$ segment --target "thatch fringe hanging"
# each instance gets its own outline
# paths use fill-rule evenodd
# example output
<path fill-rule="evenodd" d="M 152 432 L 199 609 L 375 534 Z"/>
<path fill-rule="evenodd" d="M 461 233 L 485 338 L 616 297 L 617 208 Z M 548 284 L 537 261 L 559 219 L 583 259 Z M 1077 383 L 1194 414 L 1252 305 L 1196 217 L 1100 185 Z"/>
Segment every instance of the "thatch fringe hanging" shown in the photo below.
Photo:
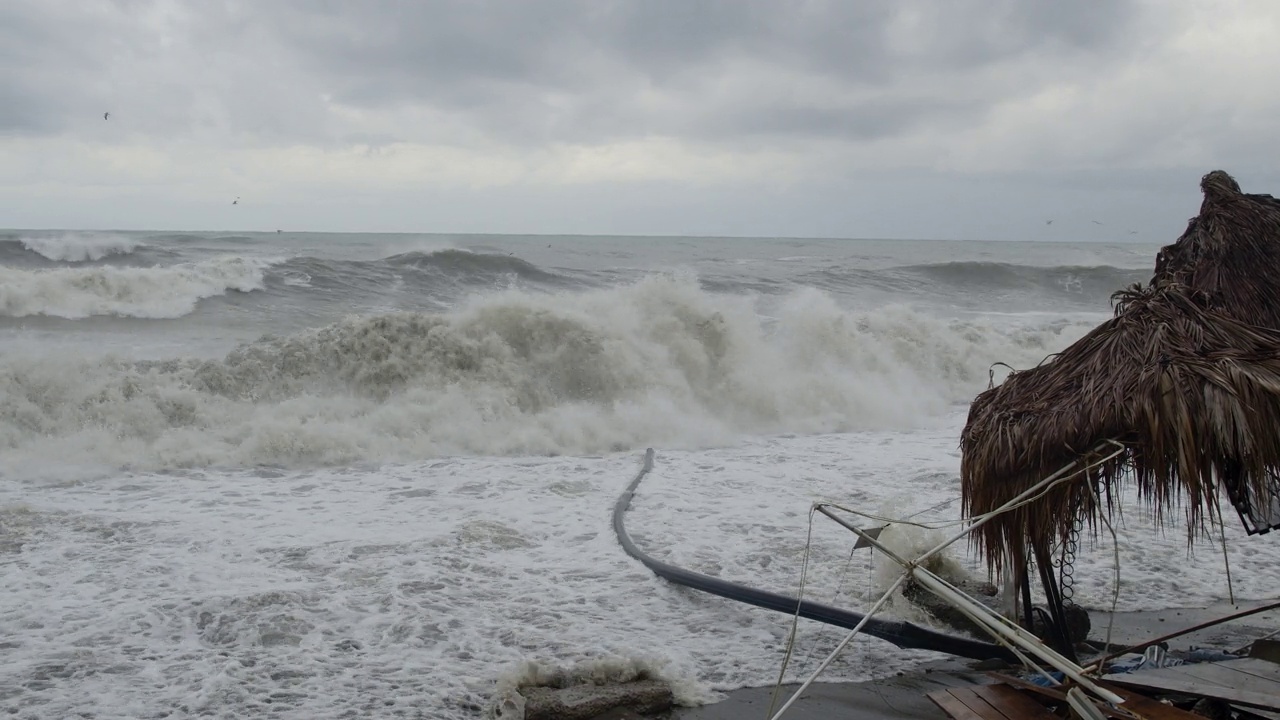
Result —
<path fill-rule="evenodd" d="M 1008 550 L 1023 558 L 1022 548 L 1048 548 L 1066 538 L 1078 516 L 1095 533 L 1100 512 L 1113 512 L 1113 489 L 1121 477 L 1131 477 L 1159 520 L 1185 502 L 1190 542 L 1204 528 L 1206 513 L 1214 513 L 1220 488 L 1232 498 L 1266 502 L 1280 487 L 1280 265 L 1280 203 L 1268 196 L 1244 195 L 1226 172 L 1214 171 L 1201 180 L 1206 200 L 1180 240 L 1160 251 L 1152 283 L 1116 293 L 1115 316 L 1042 365 L 1013 375 L 975 398 L 961 439 L 963 512 L 970 517 L 986 513 L 1073 459 L 1091 460 L 1088 450 L 1109 439 L 1125 445 L 1125 454 L 1092 467 L 1085 482 L 1060 486 L 1050 495 L 982 528 L 974 538 L 993 569 L 999 570 Z"/>

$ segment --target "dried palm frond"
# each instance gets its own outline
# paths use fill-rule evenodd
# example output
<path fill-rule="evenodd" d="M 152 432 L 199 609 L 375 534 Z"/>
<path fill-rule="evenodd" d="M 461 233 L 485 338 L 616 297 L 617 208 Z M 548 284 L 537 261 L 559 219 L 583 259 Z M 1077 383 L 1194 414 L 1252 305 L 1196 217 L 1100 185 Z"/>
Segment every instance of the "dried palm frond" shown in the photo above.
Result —
<path fill-rule="evenodd" d="M 1028 547 L 1045 550 L 1067 537 L 1078 518 L 1095 528 L 1100 513 L 1110 513 L 1115 483 L 1130 476 L 1158 519 L 1185 500 L 1190 542 L 1216 507 L 1220 488 L 1231 497 L 1270 497 L 1280 473 L 1280 264 L 1280 203 L 1267 196 L 1244 195 L 1226 172 L 1214 171 L 1201 180 L 1206 200 L 1180 240 L 1162 250 L 1151 284 L 1117 292 L 1115 316 L 1042 365 L 1016 373 L 974 399 L 961 439 L 963 508 L 967 518 L 990 512 L 1071 461 L 1099 461 L 1099 443 L 1119 441 L 1125 452 L 1091 467 L 1085 481 L 1061 485 L 1037 501 L 1005 514 L 978 530 L 974 540 L 993 569 L 1000 570 L 1007 552 L 1020 559 Z"/>

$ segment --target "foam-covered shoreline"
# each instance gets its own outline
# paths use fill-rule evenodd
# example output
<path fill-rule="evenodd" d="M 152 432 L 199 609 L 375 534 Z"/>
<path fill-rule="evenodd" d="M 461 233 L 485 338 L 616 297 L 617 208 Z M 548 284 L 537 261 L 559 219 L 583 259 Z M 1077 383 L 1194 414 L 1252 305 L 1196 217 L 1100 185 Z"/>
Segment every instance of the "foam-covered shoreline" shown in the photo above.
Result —
<path fill-rule="evenodd" d="M 781 592 L 796 591 L 811 502 L 822 498 L 900 516 L 955 498 L 962 405 L 988 383 L 993 362 L 1033 366 L 1109 313 L 1105 287 L 1133 273 L 1128 248 L 1009 245 L 712 239 L 552 238 L 193 233 L 123 234 L 134 249 L 98 256 L 110 244 L 84 234 L 37 252 L 0 231 L 0 266 L 34 291 L 8 305 L 57 311 L 0 317 L 0 547 L 9 603 L 0 615 L 7 656 L 0 685 L 23 689 L 4 706 L 32 715 L 202 713 L 390 716 L 474 718 L 500 680 L 529 667 L 600 667 L 612 658 L 656 668 L 698 698 L 764 684 L 775 678 L 790 628 L 785 616 L 670 587 L 618 551 L 607 515 L 645 447 L 657 447 L 660 460 L 627 522 L 634 539 L 654 556 L 699 571 Z M 1218 555 L 1186 559 L 1180 534 L 1151 537 L 1142 517 L 1133 517 L 1122 539 L 1126 609 L 1159 606 L 1173 577 L 1180 597 L 1219 597 Z M 816 526 L 808 597 L 857 610 L 881 582 L 881 568 L 848 556 L 847 532 Z M 913 669 L 931 656 L 859 639 L 829 677 L 854 681 Z M 799 679 L 844 633 L 804 622 L 789 681 Z M 1231 549 L 1239 595 L 1255 594 L 1275 554 Z M 1077 601 L 1109 601 L 1110 570 L 1081 553 Z M 248 268 L 243 292 L 220 280 L 195 293 L 180 271 Z M 920 623 L 909 603 L 889 611 Z"/>

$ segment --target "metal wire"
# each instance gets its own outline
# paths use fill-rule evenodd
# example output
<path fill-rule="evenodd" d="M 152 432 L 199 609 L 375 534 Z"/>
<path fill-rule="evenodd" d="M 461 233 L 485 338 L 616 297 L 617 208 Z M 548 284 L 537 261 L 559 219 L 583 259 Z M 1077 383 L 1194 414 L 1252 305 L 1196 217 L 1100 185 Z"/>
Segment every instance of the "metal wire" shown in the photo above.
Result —
<path fill-rule="evenodd" d="M 1074 583 L 1074 566 L 1082 522 L 1078 514 L 1063 545 L 1063 552 L 1059 563 L 1060 587 L 1060 594 L 1064 606 L 1073 605 Z"/>

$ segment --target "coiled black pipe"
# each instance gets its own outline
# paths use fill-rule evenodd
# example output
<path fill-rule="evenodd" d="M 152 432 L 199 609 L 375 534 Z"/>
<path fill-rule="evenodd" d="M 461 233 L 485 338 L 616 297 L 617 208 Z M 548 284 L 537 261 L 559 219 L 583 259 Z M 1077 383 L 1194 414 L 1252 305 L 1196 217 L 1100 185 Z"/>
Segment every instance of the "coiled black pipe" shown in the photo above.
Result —
<path fill-rule="evenodd" d="M 741 602 L 776 611 L 799 616 L 844 628 L 851 629 L 864 619 L 862 614 L 741 585 L 674 566 L 652 558 L 637 547 L 626 532 L 624 518 L 638 485 L 653 467 L 654 451 L 650 447 L 646 452 L 642 469 L 618 499 L 613 512 L 613 526 L 618 540 L 627 554 L 638 560 L 659 576 L 673 583 Z M 904 622 L 872 618 L 863 627 L 862 632 L 887 641 L 903 649 L 926 649 L 977 660 L 996 658 L 1015 661 L 1015 657 L 1005 648 L 995 644 L 949 635 Z"/>

